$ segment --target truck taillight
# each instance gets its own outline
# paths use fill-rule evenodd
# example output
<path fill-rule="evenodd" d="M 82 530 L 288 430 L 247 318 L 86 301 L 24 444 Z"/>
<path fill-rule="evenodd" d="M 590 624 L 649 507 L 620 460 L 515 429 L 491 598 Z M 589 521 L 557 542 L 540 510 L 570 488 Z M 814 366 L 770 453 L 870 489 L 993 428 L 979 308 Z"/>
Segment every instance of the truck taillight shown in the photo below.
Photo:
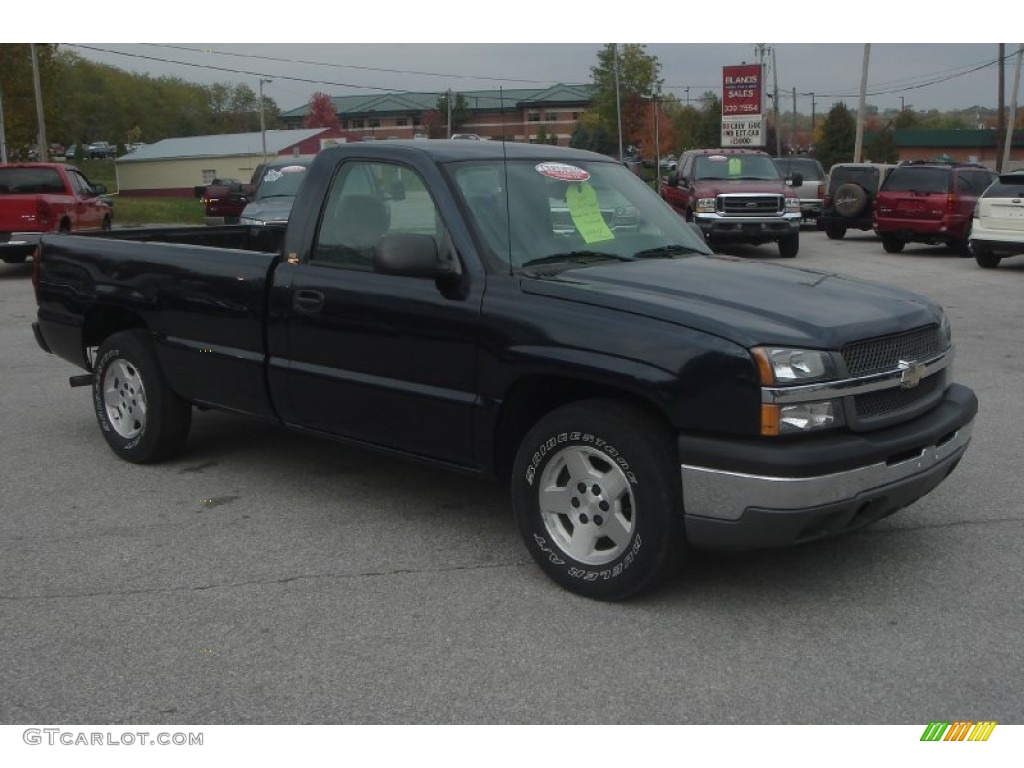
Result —
<path fill-rule="evenodd" d="M 825 199 L 825 188 L 824 184 L 818 184 L 818 198 L 824 201 Z"/>
<path fill-rule="evenodd" d="M 40 199 L 37 204 L 37 218 L 42 230 L 45 231 L 51 228 L 52 224 L 51 220 L 52 212 L 52 207 L 47 201 Z"/>
<path fill-rule="evenodd" d="M 954 212 L 958 205 L 958 196 L 954 193 L 949 193 L 947 196 L 946 207 L 948 212 Z"/>

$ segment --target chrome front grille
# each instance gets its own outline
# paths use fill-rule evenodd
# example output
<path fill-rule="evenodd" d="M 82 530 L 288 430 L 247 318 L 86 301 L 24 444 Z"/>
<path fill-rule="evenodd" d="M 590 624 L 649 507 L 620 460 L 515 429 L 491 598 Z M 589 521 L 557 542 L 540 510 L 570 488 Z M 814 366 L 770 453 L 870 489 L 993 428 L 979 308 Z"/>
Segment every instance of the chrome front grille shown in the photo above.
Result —
<path fill-rule="evenodd" d="M 730 195 L 726 194 L 717 196 L 717 210 L 721 213 L 739 216 L 759 216 L 769 214 L 774 215 L 784 211 L 784 199 L 782 195 Z"/>
<path fill-rule="evenodd" d="M 854 397 L 854 406 L 858 422 L 892 415 L 915 407 L 934 396 L 946 377 L 939 373 L 922 380 L 918 386 L 909 389 L 893 388 L 866 393 Z"/>
<path fill-rule="evenodd" d="M 931 325 L 901 334 L 877 338 L 850 344 L 842 349 L 842 354 L 850 376 L 857 376 L 896 369 L 901 361 L 924 361 L 934 358 L 943 352 L 947 346 L 938 325 Z"/>

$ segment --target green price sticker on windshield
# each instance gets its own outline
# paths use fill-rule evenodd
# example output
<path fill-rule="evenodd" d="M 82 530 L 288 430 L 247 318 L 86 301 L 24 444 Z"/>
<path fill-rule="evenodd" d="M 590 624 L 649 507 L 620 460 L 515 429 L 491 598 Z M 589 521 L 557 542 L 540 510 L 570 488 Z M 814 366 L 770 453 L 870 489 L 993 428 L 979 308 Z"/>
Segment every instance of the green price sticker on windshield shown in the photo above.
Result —
<path fill-rule="evenodd" d="M 584 240 L 588 244 L 614 239 L 614 235 L 607 225 L 602 215 L 595 190 L 589 183 L 583 182 L 571 186 L 567 189 L 566 200 L 571 218 L 575 226 Z"/>

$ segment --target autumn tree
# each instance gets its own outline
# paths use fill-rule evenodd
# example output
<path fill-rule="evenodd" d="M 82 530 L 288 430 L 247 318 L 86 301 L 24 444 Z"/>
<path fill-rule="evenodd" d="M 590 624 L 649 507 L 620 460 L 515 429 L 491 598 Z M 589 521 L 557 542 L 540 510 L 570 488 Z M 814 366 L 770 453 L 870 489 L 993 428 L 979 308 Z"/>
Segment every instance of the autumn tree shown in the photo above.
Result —
<path fill-rule="evenodd" d="M 311 97 L 308 106 L 308 110 L 303 121 L 303 128 L 340 128 L 340 122 L 331 99 L 325 92 L 314 92 Z"/>
<path fill-rule="evenodd" d="M 597 55 L 598 63 L 590 68 L 596 93 L 584 117 L 584 121 L 591 132 L 600 135 L 619 136 L 619 113 L 621 104 L 622 132 L 621 139 L 623 145 L 635 145 L 639 143 L 649 118 L 647 114 L 650 108 L 650 95 L 658 91 L 662 83 L 659 74 L 661 66 L 656 57 L 647 54 L 643 44 L 607 44 Z"/>

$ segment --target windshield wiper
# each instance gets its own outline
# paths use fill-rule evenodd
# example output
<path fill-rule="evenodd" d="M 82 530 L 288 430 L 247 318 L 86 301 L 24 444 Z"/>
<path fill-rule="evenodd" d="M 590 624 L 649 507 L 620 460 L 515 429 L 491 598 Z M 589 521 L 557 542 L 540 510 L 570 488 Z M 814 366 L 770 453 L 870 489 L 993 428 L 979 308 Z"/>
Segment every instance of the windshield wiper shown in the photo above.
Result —
<path fill-rule="evenodd" d="M 583 250 L 554 254 L 530 260 L 521 265 L 525 267 L 561 262 L 574 262 L 585 263 L 594 260 L 632 261 L 632 258 L 603 252 Z"/>
<path fill-rule="evenodd" d="M 651 258 L 671 258 L 672 254 L 687 253 L 705 254 L 704 252 L 691 246 L 680 244 L 674 244 L 642 250 L 633 254 L 634 259 Z"/>

